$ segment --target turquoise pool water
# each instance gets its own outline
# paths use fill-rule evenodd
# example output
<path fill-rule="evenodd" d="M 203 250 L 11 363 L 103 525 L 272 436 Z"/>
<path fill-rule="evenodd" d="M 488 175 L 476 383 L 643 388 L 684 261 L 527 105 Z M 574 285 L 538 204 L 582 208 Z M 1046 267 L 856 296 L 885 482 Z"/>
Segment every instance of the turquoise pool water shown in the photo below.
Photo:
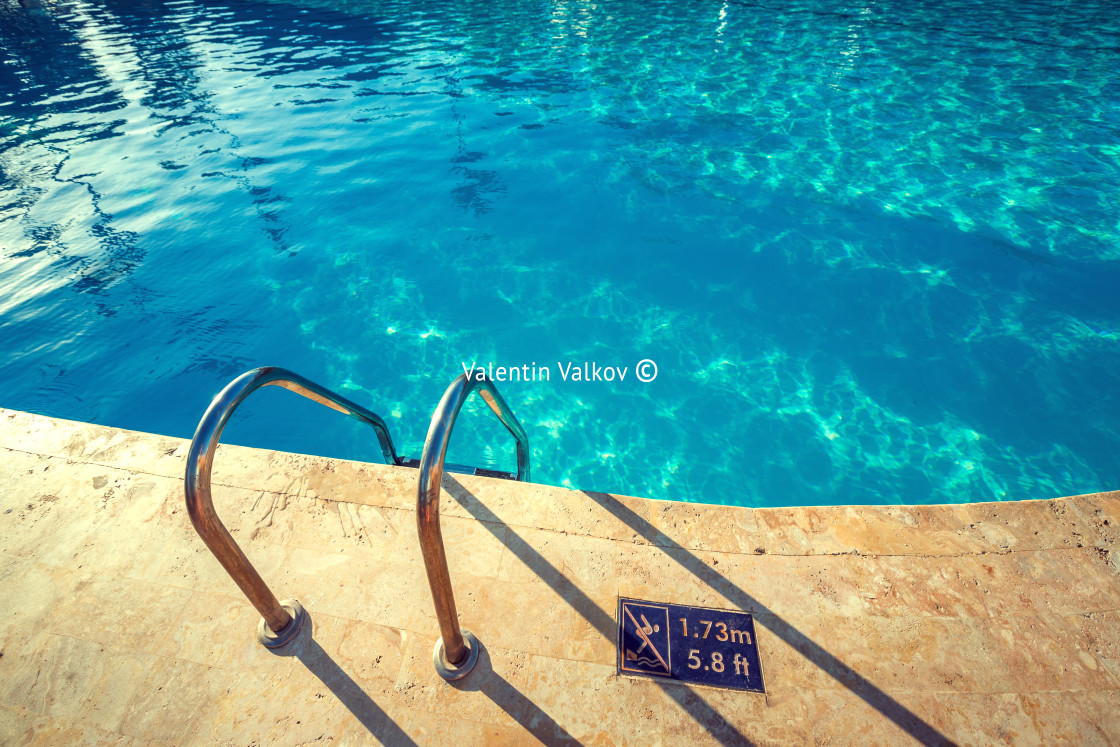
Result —
<path fill-rule="evenodd" d="M 255 2 L 74 2 L 0 6 L 0 406 L 189 438 L 212 394 L 254 365 L 284 365 L 386 416 L 401 453 L 418 456 L 432 408 L 464 364 L 545 368 L 550 379 L 498 383 L 529 433 L 536 481 L 667 499 L 752 505 L 954 502 L 1048 497 L 1120 487 L 1120 15 L 1112 2 L 744 2 Z M 378 461 L 377 441 L 359 425 L 277 389 L 254 395 L 227 430 L 226 441 Z M 448 459 L 510 469 L 513 444 L 481 406 L 462 416 Z M 585 362 L 628 369 L 624 381 L 564 381 L 561 367 Z M 658 378 L 643 384 L 634 367 L 645 358 L 657 362 Z"/>

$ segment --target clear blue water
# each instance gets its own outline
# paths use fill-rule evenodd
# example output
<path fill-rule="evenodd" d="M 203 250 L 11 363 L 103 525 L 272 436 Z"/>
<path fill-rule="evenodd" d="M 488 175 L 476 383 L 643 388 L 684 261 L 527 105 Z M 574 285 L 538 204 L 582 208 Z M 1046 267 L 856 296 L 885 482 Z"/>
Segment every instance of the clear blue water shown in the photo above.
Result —
<path fill-rule="evenodd" d="M 401 452 L 418 456 L 432 408 L 464 363 L 548 367 L 551 380 L 498 384 L 529 432 L 536 481 L 667 499 L 750 505 L 954 502 L 1048 497 L 1120 487 L 1120 16 L 1112 2 L 765 2 L 422 0 L 403 2 L 81 2 L 0 5 L 0 406 L 189 438 L 212 394 L 254 365 L 284 365 L 385 415 Z M 224 440 L 379 462 L 376 440 L 358 424 L 278 389 L 263 390 L 243 405 Z M 481 405 L 461 417 L 449 460 L 509 469 L 513 445 Z M 627 366 L 623 382 L 562 382 L 557 363 Z M 656 381 L 636 382 L 634 365 L 647 357 L 659 364 Z"/>

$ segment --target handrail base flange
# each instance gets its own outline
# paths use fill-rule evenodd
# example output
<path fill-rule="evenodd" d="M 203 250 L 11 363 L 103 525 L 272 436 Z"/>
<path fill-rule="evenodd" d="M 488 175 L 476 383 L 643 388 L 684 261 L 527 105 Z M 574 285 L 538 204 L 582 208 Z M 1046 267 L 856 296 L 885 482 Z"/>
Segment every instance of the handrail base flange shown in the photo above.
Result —
<path fill-rule="evenodd" d="M 433 664 L 438 674 L 446 680 L 453 681 L 461 679 L 469 674 L 477 662 L 481 646 L 478 639 L 469 631 L 464 628 L 461 632 L 468 650 L 468 654 L 465 660 L 457 665 L 449 663 L 444 656 L 444 649 L 442 637 L 436 642 L 433 652 Z"/>
<path fill-rule="evenodd" d="M 299 633 L 307 617 L 307 613 L 299 602 L 294 599 L 280 601 L 281 607 L 287 611 L 291 618 L 290 622 L 279 633 L 271 630 L 262 616 L 258 627 L 257 636 L 260 643 L 266 647 L 272 649 L 284 646 L 293 640 Z"/>

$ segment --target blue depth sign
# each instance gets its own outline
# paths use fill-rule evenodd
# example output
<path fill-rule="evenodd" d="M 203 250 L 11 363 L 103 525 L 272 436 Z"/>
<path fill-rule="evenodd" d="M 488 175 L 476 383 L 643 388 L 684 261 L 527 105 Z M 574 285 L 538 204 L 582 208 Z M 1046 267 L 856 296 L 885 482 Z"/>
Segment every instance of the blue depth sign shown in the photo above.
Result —
<path fill-rule="evenodd" d="M 737 611 L 695 607 L 620 598 L 618 610 L 618 671 L 622 674 L 644 676 L 754 692 L 764 692 L 760 660 L 752 615 Z"/>

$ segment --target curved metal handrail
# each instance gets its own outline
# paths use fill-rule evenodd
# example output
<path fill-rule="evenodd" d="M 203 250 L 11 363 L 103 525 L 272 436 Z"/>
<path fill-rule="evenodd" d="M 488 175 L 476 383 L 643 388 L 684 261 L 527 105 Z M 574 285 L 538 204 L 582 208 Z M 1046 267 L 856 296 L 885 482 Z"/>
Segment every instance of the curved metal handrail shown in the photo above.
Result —
<path fill-rule="evenodd" d="M 515 438 L 517 443 L 518 481 L 528 481 L 530 474 L 528 443 L 524 429 L 482 369 L 475 369 L 470 376 L 461 373 L 450 385 L 433 413 L 420 462 L 417 513 L 419 539 L 442 636 L 433 651 L 433 662 L 440 675 L 449 680 L 456 680 L 469 673 L 477 660 L 479 645 L 471 632 L 460 629 L 440 526 L 439 503 L 445 456 L 455 421 L 463 405 L 473 391 L 477 390 L 489 407 Z"/>
<path fill-rule="evenodd" d="M 191 443 L 187 461 L 185 485 L 187 509 L 194 528 L 207 546 L 263 617 L 257 635 L 268 648 L 282 646 L 297 634 L 306 614 L 295 600 L 278 601 L 215 513 L 210 486 L 214 456 L 222 432 L 234 410 L 255 390 L 268 385 L 280 386 L 321 404 L 367 423 L 376 431 L 384 457 L 389 464 L 399 463 L 385 422 L 376 414 L 290 371 L 276 367 L 262 367 L 247 372 L 236 378 L 215 397 L 201 419 Z"/>

